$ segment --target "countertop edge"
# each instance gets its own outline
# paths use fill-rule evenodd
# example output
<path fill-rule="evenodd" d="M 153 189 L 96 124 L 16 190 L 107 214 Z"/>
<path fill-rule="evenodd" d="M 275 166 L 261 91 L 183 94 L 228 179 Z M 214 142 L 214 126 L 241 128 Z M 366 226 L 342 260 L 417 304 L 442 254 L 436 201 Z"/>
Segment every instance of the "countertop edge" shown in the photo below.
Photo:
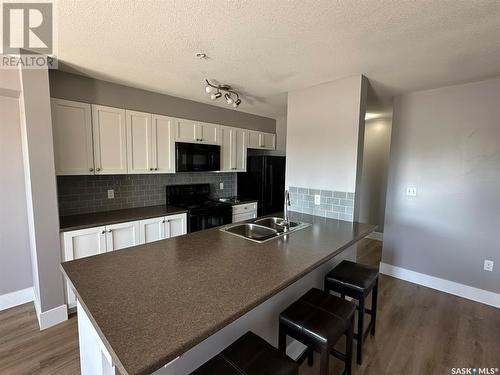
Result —
<path fill-rule="evenodd" d="M 318 267 L 336 256 L 373 232 L 379 227 L 374 225 L 367 230 L 360 233 L 350 241 L 288 280 L 271 292 L 254 301 L 247 306 L 206 331 L 202 332 L 197 336 L 185 344 L 181 349 L 174 351 L 159 362 L 151 364 L 139 372 L 133 373 L 129 373 L 123 365 L 100 329 L 89 310 L 65 271 L 62 264 L 59 264 L 65 278 L 69 283 L 79 302 L 82 306 L 103 343 L 109 352 L 122 375 L 146 375 L 158 370 L 171 361 L 200 343 L 204 340 L 250 311 L 303 277 Z"/>

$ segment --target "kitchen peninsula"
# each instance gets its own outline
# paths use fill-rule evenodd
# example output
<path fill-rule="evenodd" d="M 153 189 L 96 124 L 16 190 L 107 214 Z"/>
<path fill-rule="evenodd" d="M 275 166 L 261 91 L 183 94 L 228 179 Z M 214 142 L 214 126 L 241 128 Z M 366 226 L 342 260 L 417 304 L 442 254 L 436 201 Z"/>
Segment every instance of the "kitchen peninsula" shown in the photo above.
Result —
<path fill-rule="evenodd" d="M 214 228 L 126 249 L 63 263 L 62 270 L 77 297 L 81 366 L 82 374 L 188 374 L 248 330 L 253 331 L 275 345 L 277 341 L 277 321 L 279 312 L 311 286 L 321 287 L 323 275 L 341 260 L 355 255 L 355 243 L 376 229 L 375 225 L 356 223 L 300 214 L 292 212 L 290 218 L 313 224 L 307 228 L 261 243 L 249 241 Z M 293 342 L 288 349 L 293 352 Z"/>

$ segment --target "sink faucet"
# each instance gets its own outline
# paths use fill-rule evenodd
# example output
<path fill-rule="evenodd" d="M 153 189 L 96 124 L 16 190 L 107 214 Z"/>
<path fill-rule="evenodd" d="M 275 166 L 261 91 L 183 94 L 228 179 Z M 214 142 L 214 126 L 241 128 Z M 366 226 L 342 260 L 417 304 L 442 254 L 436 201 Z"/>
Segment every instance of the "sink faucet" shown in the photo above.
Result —
<path fill-rule="evenodd" d="M 283 226 L 285 231 L 289 231 L 288 230 L 290 226 L 289 219 L 289 208 L 290 204 L 289 191 L 287 190 L 285 190 L 284 203 L 284 213 L 283 211 L 284 216 L 284 220 L 282 224 L 281 225 Z"/>

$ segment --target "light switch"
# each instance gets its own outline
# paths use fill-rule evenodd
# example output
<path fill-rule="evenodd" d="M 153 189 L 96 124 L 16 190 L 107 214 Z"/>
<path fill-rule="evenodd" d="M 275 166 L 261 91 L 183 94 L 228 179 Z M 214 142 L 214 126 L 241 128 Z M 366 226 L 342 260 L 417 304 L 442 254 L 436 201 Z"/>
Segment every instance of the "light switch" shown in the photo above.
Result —
<path fill-rule="evenodd" d="M 318 194 L 316 195 L 314 195 L 314 204 L 316 205 L 320 205 L 321 201 L 320 199 L 320 195 Z"/>
<path fill-rule="evenodd" d="M 494 261 L 490 260 L 484 260 L 484 269 L 485 271 L 489 271 L 492 272 L 493 270 L 494 265 Z"/>
<path fill-rule="evenodd" d="M 114 199 L 114 189 L 109 189 L 108 191 L 107 189 L 108 199 Z"/>
<path fill-rule="evenodd" d="M 224 183 L 222 182 L 220 182 L 220 190 L 223 190 L 224 188 Z"/>
<path fill-rule="evenodd" d="M 415 187 L 407 187 L 406 190 L 406 194 L 407 196 L 416 197 L 417 195 L 417 188 Z"/>

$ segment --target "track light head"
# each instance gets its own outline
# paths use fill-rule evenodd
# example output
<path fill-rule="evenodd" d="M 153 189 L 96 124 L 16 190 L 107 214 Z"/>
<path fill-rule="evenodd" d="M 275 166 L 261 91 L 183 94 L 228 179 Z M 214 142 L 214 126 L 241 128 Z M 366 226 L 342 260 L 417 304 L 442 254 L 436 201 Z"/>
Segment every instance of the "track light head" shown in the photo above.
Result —
<path fill-rule="evenodd" d="M 215 100 L 221 97 L 223 95 L 218 91 L 216 92 L 211 94 L 211 100 Z"/>
<path fill-rule="evenodd" d="M 208 85 L 205 87 L 205 89 L 206 93 L 210 94 L 211 93 L 214 91 L 214 88 Z"/>
<path fill-rule="evenodd" d="M 232 105 L 234 102 L 234 100 L 229 93 L 226 93 L 224 96 L 224 97 L 229 105 Z"/>
<path fill-rule="evenodd" d="M 233 104 L 232 104 L 234 108 L 237 108 L 241 103 L 242 102 L 241 99 L 238 98 L 236 101 L 235 100 Z"/>

